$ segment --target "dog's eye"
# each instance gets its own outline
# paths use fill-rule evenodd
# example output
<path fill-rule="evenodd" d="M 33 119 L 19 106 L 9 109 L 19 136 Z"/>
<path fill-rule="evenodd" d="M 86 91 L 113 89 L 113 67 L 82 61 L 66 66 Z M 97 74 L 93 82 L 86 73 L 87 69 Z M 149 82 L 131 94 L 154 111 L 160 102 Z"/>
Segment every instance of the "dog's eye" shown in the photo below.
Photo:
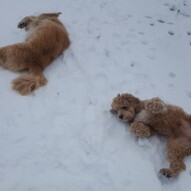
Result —
<path fill-rule="evenodd" d="M 123 107 L 121 108 L 123 109 L 127 109 L 127 107 L 125 106 Z"/>

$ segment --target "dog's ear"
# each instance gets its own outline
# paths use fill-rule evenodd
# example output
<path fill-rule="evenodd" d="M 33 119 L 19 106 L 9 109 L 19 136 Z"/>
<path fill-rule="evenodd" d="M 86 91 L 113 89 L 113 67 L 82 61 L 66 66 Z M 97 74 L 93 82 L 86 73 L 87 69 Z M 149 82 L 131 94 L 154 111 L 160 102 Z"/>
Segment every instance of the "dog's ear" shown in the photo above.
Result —
<path fill-rule="evenodd" d="M 134 119 L 135 115 L 136 115 L 135 111 L 133 107 L 131 107 L 126 111 L 125 112 L 125 117 L 129 122 Z"/>

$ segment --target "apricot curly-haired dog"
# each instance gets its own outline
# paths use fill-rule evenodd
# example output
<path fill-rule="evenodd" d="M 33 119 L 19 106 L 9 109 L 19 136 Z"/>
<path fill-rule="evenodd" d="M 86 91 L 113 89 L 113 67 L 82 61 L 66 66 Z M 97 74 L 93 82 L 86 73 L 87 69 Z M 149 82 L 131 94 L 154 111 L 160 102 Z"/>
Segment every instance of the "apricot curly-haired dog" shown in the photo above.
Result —
<path fill-rule="evenodd" d="M 18 24 L 18 28 L 24 28 L 28 32 L 28 36 L 25 41 L 26 42 L 11 45 L 4 47 L 0 48 L 0 65 L 5 68 L 12 71 L 16 72 L 21 71 L 27 69 L 29 73 L 16 79 L 12 82 L 14 90 L 18 91 L 20 94 L 25 95 L 29 94 L 40 86 L 44 86 L 47 82 L 47 81 L 43 74 L 43 71 L 45 67 L 52 63 L 52 61 L 62 53 L 65 49 L 69 47 L 70 43 L 69 39 L 68 34 L 63 24 L 59 21 L 58 16 L 62 13 L 49 13 L 41 14 L 38 16 L 28 16 L 22 19 Z"/>
<path fill-rule="evenodd" d="M 111 107 L 111 111 L 116 114 L 117 114 L 119 118 L 125 121 L 130 123 L 130 129 L 132 133 L 136 136 L 141 137 L 148 137 L 155 134 L 159 134 L 164 135 L 168 137 L 167 150 L 168 156 L 170 163 L 170 167 L 161 169 L 159 172 L 167 177 L 173 177 L 178 175 L 181 171 L 187 169 L 184 163 L 183 158 L 191 154 L 191 116 L 185 112 L 179 107 L 172 105 L 166 104 L 158 98 L 154 98 L 149 100 L 140 100 L 132 95 L 126 93 L 117 96 L 113 100 Z"/>

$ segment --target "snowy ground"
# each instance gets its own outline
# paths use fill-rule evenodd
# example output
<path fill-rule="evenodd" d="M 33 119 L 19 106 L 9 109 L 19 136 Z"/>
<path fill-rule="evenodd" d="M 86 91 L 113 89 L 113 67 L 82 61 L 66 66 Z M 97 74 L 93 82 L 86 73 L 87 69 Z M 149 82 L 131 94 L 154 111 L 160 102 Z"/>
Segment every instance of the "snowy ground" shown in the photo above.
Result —
<path fill-rule="evenodd" d="M 128 126 L 117 119 L 109 112 L 112 98 L 121 92 L 128 92 L 136 95 L 143 99 L 159 96 L 167 102 L 182 106 L 186 111 L 191 113 L 191 83 L 190 79 L 191 67 L 191 2 L 186 0 L 68 0 L 40 1 L 36 0 L 0 0 L 0 46 L 23 41 L 25 35 L 24 31 L 17 29 L 17 24 L 24 16 L 46 12 L 62 12 L 60 19 L 64 22 L 69 32 L 72 43 L 70 48 L 50 66 L 46 69 L 45 74 L 49 81 L 47 85 L 26 98 L 11 90 L 11 81 L 19 75 L 0 68 L 0 100 L 1 112 L 0 119 L 1 123 L 0 130 L 0 191 L 132 191 L 146 190 L 151 191 L 190 191 L 191 185 L 191 157 L 186 158 L 187 170 L 174 180 L 161 179 L 158 175 L 159 168 L 168 166 L 165 149 L 165 139 L 157 137 L 146 139 L 137 139 L 129 133 Z"/>

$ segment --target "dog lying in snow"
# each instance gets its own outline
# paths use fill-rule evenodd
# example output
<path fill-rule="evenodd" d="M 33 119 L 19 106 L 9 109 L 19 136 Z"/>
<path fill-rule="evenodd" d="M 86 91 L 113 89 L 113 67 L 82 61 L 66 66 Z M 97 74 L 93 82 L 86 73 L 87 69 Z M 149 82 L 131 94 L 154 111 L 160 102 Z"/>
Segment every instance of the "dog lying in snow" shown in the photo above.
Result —
<path fill-rule="evenodd" d="M 29 16 L 22 19 L 18 24 L 18 28 L 23 28 L 28 32 L 28 36 L 25 41 L 26 42 L 11 45 L 4 47 L 0 48 L 0 65 L 6 69 L 16 72 L 21 71 L 27 69 L 29 73 L 16 79 L 12 82 L 14 90 L 18 91 L 21 95 L 25 95 L 29 94 L 40 86 L 44 86 L 47 82 L 47 81 L 43 74 L 43 71 L 45 67 L 52 63 L 52 61 L 62 53 L 65 49 L 69 47 L 70 43 L 67 31 L 63 25 L 59 20 L 58 17 L 61 13 L 45 13 L 38 16 Z"/>
<path fill-rule="evenodd" d="M 167 177 L 173 177 L 178 175 L 181 171 L 186 169 L 183 159 L 187 156 L 191 154 L 191 115 L 186 113 L 179 107 L 172 105 L 166 104 L 158 98 L 154 98 L 149 100 L 142 101 L 130 94 L 125 93 L 117 96 L 113 100 L 111 107 L 111 111 L 116 114 L 122 120 L 130 123 L 130 130 L 135 136 L 140 137 L 148 137 L 155 134 L 159 134 L 164 135 L 168 137 L 167 150 L 168 155 L 170 163 L 170 167 L 159 170 L 161 171 L 159 172 Z"/>

